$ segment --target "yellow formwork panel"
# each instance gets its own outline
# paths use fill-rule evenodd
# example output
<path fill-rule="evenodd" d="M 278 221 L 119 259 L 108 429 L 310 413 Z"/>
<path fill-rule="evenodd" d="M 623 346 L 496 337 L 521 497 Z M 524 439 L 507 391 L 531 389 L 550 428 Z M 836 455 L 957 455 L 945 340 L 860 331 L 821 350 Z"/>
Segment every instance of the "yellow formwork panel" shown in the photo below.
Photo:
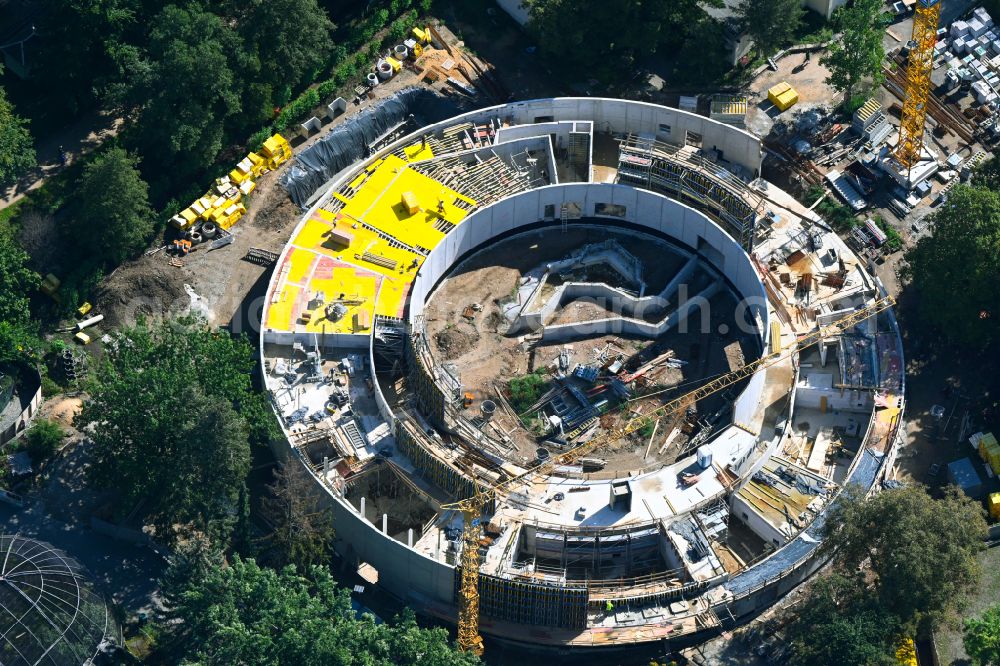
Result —
<path fill-rule="evenodd" d="M 412 163 L 430 159 L 434 157 L 434 154 L 429 144 L 426 144 L 422 141 L 406 147 L 403 149 L 408 162 Z"/>
<path fill-rule="evenodd" d="M 993 493 L 988 496 L 987 505 L 990 516 L 995 519 L 1000 520 L 1000 492 L 996 493 Z"/>
<path fill-rule="evenodd" d="M 455 206 L 455 200 L 462 200 L 474 206 L 474 201 L 430 178 L 406 167 L 406 162 L 394 155 L 386 157 L 380 165 L 342 211 L 345 217 L 364 222 L 408 245 L 432 250 L 446 234 L 435 227 L 442 219 L 453 225 L 459 224 L 467 215 L 467 210 Z M 403 192 L 410 192 L 419 204 L 420 210 L 411 216 L 402 203 Z"/>
<path fill-rule="evenodd" d="M 376 314 L 403 319 L 406 301 L 412 285 L 412 275 L 408 279 L 385 279 L 381 286 L 376 307 Z"/>
<path fill-rule="evenodd" d="M 308 310 L 310 315 L 302 330 L 309 332 L 347 333 L 362 332 L 354 329 L 353 315 L 360 311 L 367 312 L 369 324 L 372 319 L 372 313 L 381 278 L 372 273 L 325 258 L 316 268 L 309 286 L 311 296 L 322 292 L 324 305 L 316 301 L 314 309 Z M 347 314 L 336 322 L 326 318 L 325 304 L 339 300 L 347 309 Z"/>
<path fill-rule="evenodd" d="M 283 284 L 278 284 L 275 288 L 276 297 L 272 297 L 268 308 L 267 327 L 274 330 L 283 331 L 294 331 L 295 322 L 292 317 L 294 312 L 298 318 L 296 305 L 301 293 L 301 288 L 295 285 Z"/>
<path fill-rule="evenodd" d="M 296 248 L 287 256 L 286 263 L 289 267 L 286 279 L 287 283 L 298 284 L 302 284 L 304 279 L 309 277 L 311 270 L 319 257 L 314 252 L 307 250 Z"/>
<path fill-rule="evenodd" d="M 326 236 L 332 228 L 331 224 L 325 221 L 316 215 L 313 215 L 302 227 L 297 235 L 293 238 L 292 243 L 294 246 L 311 250 L 318 249 Z"/>

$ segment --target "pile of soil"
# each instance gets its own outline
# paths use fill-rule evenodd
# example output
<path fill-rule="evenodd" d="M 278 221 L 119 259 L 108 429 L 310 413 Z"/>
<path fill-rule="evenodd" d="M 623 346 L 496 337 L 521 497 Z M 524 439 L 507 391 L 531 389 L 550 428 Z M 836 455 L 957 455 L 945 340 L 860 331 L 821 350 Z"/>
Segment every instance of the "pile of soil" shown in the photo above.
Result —
<path fill-rule="evenodd" d="M 138 317 L 154 318 L 162 316 L 167 312 L 185 310 L 190 304 L 190 298 L 184 289 L 185 278 L 182 271 L 166 262 L 160 254 L 151 258 L 141 258 L 123 265 L 96 289 L 93 300 L 95 310 L 105 315 L 106 327 L 115 329 L 134 325 Z"/>
<path fill-rule="evenodd" d="M 474 348 L 478 343 L 481 337 L 478 331 L 466 325 L 458 324 L 446 328 L 435 335 L 435 340 L 438 351 L 447 359 L 454 359 Z"/>

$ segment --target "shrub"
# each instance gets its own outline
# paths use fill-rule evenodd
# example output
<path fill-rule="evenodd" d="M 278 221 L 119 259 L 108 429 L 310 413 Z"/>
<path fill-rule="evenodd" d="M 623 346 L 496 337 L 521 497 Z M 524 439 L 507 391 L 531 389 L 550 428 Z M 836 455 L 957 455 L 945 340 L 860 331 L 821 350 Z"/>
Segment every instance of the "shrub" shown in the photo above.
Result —
<path fill-rule="evenodd" d="M 57 422 L 46 420 L 38 420 L 28 431 L 25 436 L 24 447 L 36 464 L 50 456 L 60 445 L 65 434 L 61 426 Z"/>
<path fill-rule="evenodd" d="M 511 405 L 518 414 L 525 412 L 541 397 L 548 383 L 544 376 L 543 372 L 540 368 L 533 373 L 520 377 L 512 378 L 508 383 Z"/>

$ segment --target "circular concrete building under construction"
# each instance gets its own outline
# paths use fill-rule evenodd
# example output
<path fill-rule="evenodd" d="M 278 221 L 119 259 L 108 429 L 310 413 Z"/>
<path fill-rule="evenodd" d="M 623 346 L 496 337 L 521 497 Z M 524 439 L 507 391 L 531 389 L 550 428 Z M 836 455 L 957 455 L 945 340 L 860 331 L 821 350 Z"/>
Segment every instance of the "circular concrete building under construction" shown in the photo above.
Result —
<path fill-rule="evenodd" d="M 460 646 L 478 651 L 481 639 L 559 649 L 617 650 L 652 642 L 695 643 L 758 614 L 819 567 L 824 514 L 846 484 L 874 490 L 892 464 L 903 406 L 903 355 L 889 300 L 862 260 L 811 211 L 759 176 L 762 148 L 759 139 L 742 130 L 694 114 L 640 102 L 591 98 L 534 100 L 474 111 L 387 141 L 321 191 L 282 253 L 269 286 L 260 338 L 267 385 L 288 439 L 275 452 L 310 469 L 336 517 L 336 549 L 367 577 L 418 611 L 458 626 Z M 301 170 L 320 160 L 299 158 Z"/>
<path fill-rule="evenodd" d="M 0 663 L 12 666 L 59 666 L 91 664 L 99 654 L 114 645 L 121 645 L 120 628 L 79 563 L 65 553 L 45 543 L 14 535 L 1 535 L 0 540 L 0 606 L 3 610 L 0 626 L 3 639 L 0 645 Z"/>

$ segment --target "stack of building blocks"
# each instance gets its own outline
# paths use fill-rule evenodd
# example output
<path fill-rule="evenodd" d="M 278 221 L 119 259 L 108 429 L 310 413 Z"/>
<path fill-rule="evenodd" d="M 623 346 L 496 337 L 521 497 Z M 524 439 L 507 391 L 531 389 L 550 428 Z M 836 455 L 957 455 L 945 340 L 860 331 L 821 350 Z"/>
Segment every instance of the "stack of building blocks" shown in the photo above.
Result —
<path fill-rule="evenodd" d="M 279 134 L 275 134 L 264 142 L 261 153 L 251 152 L 230 171 L 228 175 L 216 180 L 212 189 L 190 206 L 171 218 L 171 224 L 178 229 L 184 231 L 191 229 L 201 222 L 214 222 L 220 229 L 229 230 L 246 212 L 246 203 L 242 200 L 255 190 L 257 178 L 285 162 L 292 157 L 292 148 L 286 139 Z"/>
<path fill-rule="evenodd" d="M 979 440 L 977 448 L 980 456 L 986 464 L 990 466 L 994 473 L 1000 474 L 1000 444 L 993 433 L 985 433 Z"/>

